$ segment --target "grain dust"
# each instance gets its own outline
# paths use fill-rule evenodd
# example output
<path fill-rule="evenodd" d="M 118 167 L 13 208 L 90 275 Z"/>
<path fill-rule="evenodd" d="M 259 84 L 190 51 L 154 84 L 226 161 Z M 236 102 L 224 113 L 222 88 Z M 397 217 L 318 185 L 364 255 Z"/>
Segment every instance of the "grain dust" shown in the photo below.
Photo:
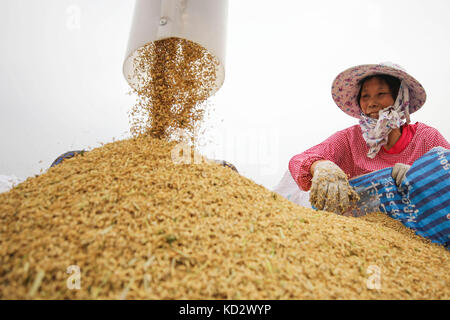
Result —
<path fill-rule="evenodd" d="M 168 140 L 175 139 L 180 135 L 180 131 L 193 141 L 197 140 L 196 133 L 200 126 L 205 114 L 208 98 L 216 83 L 218 63 L 217 59 L 201 46 L 191 41 L 178 38 L 169 38 L 147 44 L 138 50 L 133 62 L 134 66 L 135 85 L 132 92 L 137 95 L 137 101 L 129 113 L 131 131 L 134 136 L 141 134 L 147 134 L 155 138 Z"/>

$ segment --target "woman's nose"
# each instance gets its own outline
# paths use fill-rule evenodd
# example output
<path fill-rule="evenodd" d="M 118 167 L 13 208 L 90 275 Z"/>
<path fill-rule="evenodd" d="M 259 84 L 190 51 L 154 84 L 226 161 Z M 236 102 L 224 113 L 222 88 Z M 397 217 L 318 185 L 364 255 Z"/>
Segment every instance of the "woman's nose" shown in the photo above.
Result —
<path fill-rule="evenodd" d="M 371 99 L 368 101 L 367 108 L 370 110 L 376 109 L 378 108 L 378 104 L 376 100 L 375 102 L 375 99 Z"/>

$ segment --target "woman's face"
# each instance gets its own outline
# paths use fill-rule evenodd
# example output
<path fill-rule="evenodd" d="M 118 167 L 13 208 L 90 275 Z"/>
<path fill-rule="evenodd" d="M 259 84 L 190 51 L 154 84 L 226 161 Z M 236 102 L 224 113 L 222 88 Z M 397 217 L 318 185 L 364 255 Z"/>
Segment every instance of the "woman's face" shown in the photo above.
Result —
<path fill-rule="evenodd" d="M 364 82 L 361 92 L 360 105 L 361 108 L 364 113 L 371 118 L 378 119 L 379 115 L 378 112 L 381 110 L 393 105 L 395 102 L 392 95 L 391 91 L 388 85 L 384 80 L 377 77 L 374 77 Z"/>

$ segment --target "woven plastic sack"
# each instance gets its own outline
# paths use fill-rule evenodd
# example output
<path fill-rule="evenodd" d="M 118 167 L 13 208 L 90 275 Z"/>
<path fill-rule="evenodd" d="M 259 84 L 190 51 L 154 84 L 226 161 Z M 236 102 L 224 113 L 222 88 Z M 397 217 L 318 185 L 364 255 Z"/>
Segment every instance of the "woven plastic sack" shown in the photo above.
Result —
<path fill-rule="evenodd" d="M 275 192 L 284 197 L 288 200 L 297 204 L 298 205 L 308 208 L 312 208 L 311 204 L 309 200 L 310 196 L 310 193 L 305 191 L 301 190 L 293 178 L 289 170 L 287 170 L 282 178 L 278 184 L 272 191 Z"/>
<path fill-rule="evenodd" d="M 438 147 L 431 150 L 413 163 L 400 187 L 397 187 L 392 177 L 392 168 L 388 168 L 374 172 L 358 178 L 352 179 L 350 183 L 362 198 L 358 204 L 358 208 L 353 210 L 353 215 L 358 216 L 369 212 L 380 211 L 386 213 L 391 217 L 402 222 L 405 226 L 415 230 L 417 234 L 429 239 L 433 242 L 443 245 L 449 250 L 450 230 L 450 150 Z"/>
<path fill-rule="evenodd" d="M 23 179 L 21 179 L 13 175 L 13 176 L 0 175 L 0 193 L 6 192 L 8 191 L 15 186 L 23 182 Z"/>
<path fill-rule="evenodd" d="M 61 155 L 52 163 L 50 167 L 53 167 L 61 163 L 66 159 L 69 159 L 74 157 L 79 154 L 83 155 L 86 151 L 84 150 L 77 150 L 75 151 L 70 151 L 65 153 Z"/>

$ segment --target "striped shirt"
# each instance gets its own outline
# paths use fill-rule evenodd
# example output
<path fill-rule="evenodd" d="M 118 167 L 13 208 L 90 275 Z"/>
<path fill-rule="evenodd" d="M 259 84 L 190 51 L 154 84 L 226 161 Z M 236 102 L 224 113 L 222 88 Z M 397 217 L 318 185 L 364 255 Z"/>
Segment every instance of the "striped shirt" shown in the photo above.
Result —
<path fill-rule="evenodd" d="M 330 160 L 339 166 L 347 175 L 349 179 L 375 171 L 389 167 L 393 167 L 396 163 L 402 163 L 410 165 L 416 160 L 435 147 L 440 146 L 450 150 L 450 145 L 446 139 L 436 129 L 419 122 L 412 125 L 406 125 L 402 127 L 402 135 L 396 143 L 391 149 L 386 150 L 383 146 L 374 159 L 367 158 L 369 148 L 363 138 L 361 129 L 359 125 L 355 125 L 346 129 L 337 132 L 323 142 L 291 158 L 289 162 L 289 170 L 294 180 L 302 190 L 306 191 L 310 190 L 312 177 L 310 170 L 311 165 L 316 161 L 321 160 Z"/>

